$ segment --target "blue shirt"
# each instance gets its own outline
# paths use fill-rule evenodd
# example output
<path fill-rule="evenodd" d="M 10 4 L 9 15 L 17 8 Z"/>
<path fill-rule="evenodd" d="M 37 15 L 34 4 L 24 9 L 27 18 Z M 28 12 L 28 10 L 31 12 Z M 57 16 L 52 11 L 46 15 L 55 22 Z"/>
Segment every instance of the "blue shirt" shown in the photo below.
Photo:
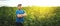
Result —
<path fill-rule="evenodd" d="M 18 22 L 23 23 L 24 21 L 24 17 L 20 18 L 19 18 L 16 16 L 16 22 L 20 23 Z M 18 14 L 22 14 L 26 13 L 22 10 L 17 10 L 16 13 L 16 15 Z"/>

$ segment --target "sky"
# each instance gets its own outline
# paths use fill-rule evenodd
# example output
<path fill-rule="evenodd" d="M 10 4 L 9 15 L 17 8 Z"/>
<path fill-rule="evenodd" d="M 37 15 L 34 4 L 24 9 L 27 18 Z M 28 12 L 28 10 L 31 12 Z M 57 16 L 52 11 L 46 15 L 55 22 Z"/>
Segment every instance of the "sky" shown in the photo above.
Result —
<path fill-rule="evenodd" d="M 0 0 L 0 6 L 17 6 L 18 4 L 22 4 L 24 6 L 34 6 L 32 5 L 37 6 L 60 6 L 60 0 Z"/>

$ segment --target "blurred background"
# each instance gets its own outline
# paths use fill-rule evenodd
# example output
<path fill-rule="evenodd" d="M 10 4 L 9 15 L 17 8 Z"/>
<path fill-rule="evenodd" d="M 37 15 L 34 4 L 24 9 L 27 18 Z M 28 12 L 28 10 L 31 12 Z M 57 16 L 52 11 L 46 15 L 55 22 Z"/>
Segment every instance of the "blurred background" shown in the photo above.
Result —
<path fill-rule="evenodd" d="M 27 15 L 27 16 L 23 18 L 25 18 L 24 25 L 25 26 L 60 26 L 60 1 L 59 3 L 60 0 L 0 0 L 0 26 L 15 26 L 16 14 L 17 13 L 15 13 L 18 8 L 17 7 L 18 4 L 22 4 L 24 6 L 22 6 L 24 11 L 26 11 Z"/>

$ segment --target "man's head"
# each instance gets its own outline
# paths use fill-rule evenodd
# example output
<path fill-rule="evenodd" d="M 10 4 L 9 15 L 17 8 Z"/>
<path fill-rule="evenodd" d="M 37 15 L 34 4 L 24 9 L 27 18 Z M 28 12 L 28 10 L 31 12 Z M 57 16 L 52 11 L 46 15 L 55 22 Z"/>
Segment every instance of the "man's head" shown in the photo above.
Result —
<path fill-rule="evenodd" d="M 18 4 L 18 8 L 19 10 L 22 9 L 22 4 Z"/>

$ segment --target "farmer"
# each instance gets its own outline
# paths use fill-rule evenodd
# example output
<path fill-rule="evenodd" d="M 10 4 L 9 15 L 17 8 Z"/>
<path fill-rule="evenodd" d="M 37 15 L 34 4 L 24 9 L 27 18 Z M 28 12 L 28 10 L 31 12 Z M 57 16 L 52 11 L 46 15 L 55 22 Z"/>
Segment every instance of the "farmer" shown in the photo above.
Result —
<path fill-rule="evenodd" d="M 18 4 L 17 8 L 18 6 L 18 10 L 16 10 L 16 26 L 23 26 L 24 19 L 24 15 L 25 17 L 27 15 L 25 11 L 23 10 L 22 9 L 22 4 Z"/>

